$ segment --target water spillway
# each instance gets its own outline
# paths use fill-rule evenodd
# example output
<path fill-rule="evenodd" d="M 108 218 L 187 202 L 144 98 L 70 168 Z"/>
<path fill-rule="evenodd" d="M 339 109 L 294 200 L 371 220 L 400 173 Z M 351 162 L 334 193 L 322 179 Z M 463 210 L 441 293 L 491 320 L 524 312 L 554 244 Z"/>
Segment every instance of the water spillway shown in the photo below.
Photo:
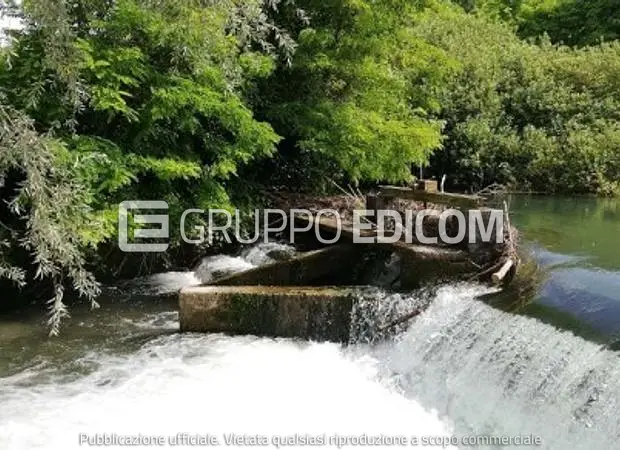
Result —
<path fill-rule="evenodd" d="M 514 435 L 532 434 L 543 437 L 545 448 L 570 449 L 615 448 L 620 430 L 620 418 L 617 413 L 620 403 L 620 368 L 617 354 L 599 345 L 531 318 L 499 311 L 474 298 L 477 288 L 448 286 L 439 290 L 429 309 L 396 342 L 387 342 L 374 349 L 373 354 L 384 363 L 385 377 L 391 377 L 405 396 L 416 399 L 429 408 L 436 409 L 441 417 L 450 418 L 456 434 L 487 434 Z"/>
<path fill-rule="evenodd" d="M 489 292 L 487 287 L 468 284 L 445 285 L 408 293 L 393 293 L 377 287 L 364 290 L 352 321 L 352 341 L 348 346 L 246 336 L 179 334 L 178 318 L 173 301 L 158 300 L 164 294 L 224 272 L 232 272 L 263 264 L 285 248 L 254 248 L 235 258 L 224 256 L 209 259 L 198 272 L 157 275 L 110 290 L 97 314 L 77 308 L 59 339 L 45 341 L 40 318 L 3 318 L 0 327 L 0 449 L 38 449 L 61 450 L 81 448 L 78 436 L 111 433 L 173 436 L 181 432 L 218 435 L 241 433 L 285 436 L 295 434 L 446 436 L 451 437 L 536 435 L 542 439 L 544 449 L 614 449 L 619 435 L 620 369 L 615 351 L 530 317 L 507 313 L 486 304 L 476 297 Z M 389 336 L 375 336 L 368 324 L 384 323 L 420 305 L 428 305 L 424 313 Z"/>

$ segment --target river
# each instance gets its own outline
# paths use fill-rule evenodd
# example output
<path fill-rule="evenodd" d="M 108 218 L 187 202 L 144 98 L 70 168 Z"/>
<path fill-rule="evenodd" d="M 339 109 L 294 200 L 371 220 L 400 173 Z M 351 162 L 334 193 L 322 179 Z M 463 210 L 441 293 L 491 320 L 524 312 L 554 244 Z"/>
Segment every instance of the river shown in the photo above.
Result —
<path fill-rule="evenodd" d="M 108 289 L 100 310 L 75 307 L 59 339 L 47 339 L 41 314 L 23 314 L 0 317 L 0 450 L 89 448 L 86 441 L 100 435 L 163 437 L 171 448 L 201 448 L 181 445 L 180 432 L 197 439 L 212 435 L 223 445 L 229 433 L 267 436 L 273 445 L 273 438 L 334 436 L 438 437 L 461 448 L 466 436 L 539 436 L 545 449 L 616 449 L 620 431 L 620 368 L 614 346 L 620 329 L 620 259 L 615 256 L 620 228 L 620 203 L 610 200 L 518 197 L 511 200 L 512 221 L 519 227 L 524 245 L 530 246 L 546 274 L 533 298 L 524 299 L 518 311 L 505 312 L 475 298 L 490 291 L 486 287 L 467 284 L 445 285 L 429 291 L 394 296 L 382 293 L 388 303 L 413 304 L 422 296 L 432 296 L 431 307 L 396 338 L 372 344 L 360 342 L 345 347 L 280 339 L 179 334 L 174 299 L 161 294 L 200 282 L 192 272 L 163 274 Z M 242 269 L 268 261 L 268 248 L 255 248 L 238 258 L 218 257 L 206 261 L 207 272 L 231 268 Z M 472 448 L 504 448 L 499 445 L 479 445 Z"/>

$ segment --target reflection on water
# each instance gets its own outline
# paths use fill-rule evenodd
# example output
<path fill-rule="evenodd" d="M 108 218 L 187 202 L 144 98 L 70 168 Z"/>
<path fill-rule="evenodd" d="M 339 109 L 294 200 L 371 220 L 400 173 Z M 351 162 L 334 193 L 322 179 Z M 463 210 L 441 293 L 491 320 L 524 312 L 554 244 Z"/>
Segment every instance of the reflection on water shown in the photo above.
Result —
<path fill-rule="evenodd" d="M 520 231 L 525 240 L 533 245 L 534 256 L 545 268 L 546 278 L 528 312 L 535 316 L 542 313 L 542 307 L 548 308 L 543 314 L 560 313 L 578 320 L 580 326 L 590 328 L 606 336 L 607 342 L 613 342 L 620 333 L 620 224 L 620 202 L 614 199 L 543 197 L 526 197 L 516 196 L 511 199 L 511 218 Z"/>
<path fill-rule="evenodd" d="M 524 196 L 515 196 L 510 199 L 511 219 L 528 241 L 536 242 L 547 251 L 564 255 L 570 258 L 579 257 L 588 259 L 582 264 L 613 271 L 620 271 L 620 201 L 613 199 Z"/>

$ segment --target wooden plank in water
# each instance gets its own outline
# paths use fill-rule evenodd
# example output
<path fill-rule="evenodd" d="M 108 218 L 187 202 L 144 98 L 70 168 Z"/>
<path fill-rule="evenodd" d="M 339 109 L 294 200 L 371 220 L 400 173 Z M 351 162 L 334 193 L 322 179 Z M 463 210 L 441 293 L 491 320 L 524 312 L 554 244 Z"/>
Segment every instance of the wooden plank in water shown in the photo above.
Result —
<path fill-rule="evenodd" d="M 431 192 L 402 187 L 388 186 L 380 186 L 379 196 L 386 198 L 398 198 L 437 204 L 445 204 L 451 206 L 462 208 L 477 208 L 483 204 L 484 198 L 479 196 L 449 193 Z"/>

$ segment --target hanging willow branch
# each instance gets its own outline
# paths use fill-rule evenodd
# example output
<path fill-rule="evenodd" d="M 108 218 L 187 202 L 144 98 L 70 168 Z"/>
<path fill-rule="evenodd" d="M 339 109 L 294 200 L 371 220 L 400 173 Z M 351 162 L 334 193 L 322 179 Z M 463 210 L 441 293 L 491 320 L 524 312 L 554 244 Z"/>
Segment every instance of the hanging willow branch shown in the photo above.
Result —
<path fill-rule="evenodd" d="M 32 38 L 43 48 L 40 66 L 43 81 L 33 83 L 32 88 L 18 93 L 25 100 L 24 105 L 11 105 L 0 89 L 0 187 L 4 187 L 6 179 L 15 190 L 10 192 L 5 186 L 4 199 L 9 208 L 6 214 L 9 225 L 0 224 L 0 278 L 10 280 L 23 287 L 31 267 L 17 265 L 11 261 L 12 252 L 19 246 L 30 253 L 35 280 L 45 280 L 53 286 L 53 293 L 48 303 L 50 335 L 58 334 L 62 320 L 70 315 L 63 300 L 66 288 L 71 285 L 80 295 L 90 300 L 94 308 L 100 288 L 93 275 L 87 270 L 86 240 L 78 233 L 97 227 L 90 206 L 95 200 L 89 188 L 80 184 L 80 160 L 64 145 L 74 132 L 81 111 L 87 106 L 89 98 L 88 86 L 82 78 L 80 62 L 84 55 L 76 43 L 78 36 L 89 36 L 98 31 L 90 23 L 91 19 L 104 20 L 120 4 L 114 0 L 103 0 L 96 2 L 75 2 L 64 0 L 25 0 L 14 5 L 7 14 L 19 18 L 22 31 L 16 33 L 16 38 Z M 220 31 L 228 37 L 233 37 L 241 52 L 258 47 L 274 58 L 279 56 L 290 62 L 296 45 L 289 34 L 272 20 L 271 14 L 285 5 L 294 7 L 292 0 L 144 0 L 135 4 L 142 8 L 151 8 L 163 17 L 185 8 L 192 8 L 192 12 L 204 13 L 204 19 L 221 25 Z M 37 124 L 27 112 L 38 109 L 48 92 L 58 93 L 59 103 L 70 112 L 61 118 L 67 123 Z M 238 54 L 233 51 L 214 62 L 223 67 L 227 84 L 234 88 L 239 69 L 225 58 L 237 58 Z M 7 67 L 12 67 L 10 58 L 20 56 L 8 49 L 3 55 L 9 59 Z M 178 50 L 181 54 L 188 49 L 180 41 Z M 299 10 L 296 15 L 303 21 L 305 15 Z M 64 136 L 62 141 L 54 136 Z M 7 5 L 0 0 L 0 7 Z"/>
<path fill-rule="evenodd" d="M 19 174 L 20 180 L 15 194 L 8 202 L 10 212 L 16 217 L 25 220 L 25 229 L 14 237 L 15 243 L 28 250 L 36 267 L 35 280 L 52 280 L 54 287 L 54 298 L 49 302 L 50 312 L 50 334 L 57 335 L 61 320 L 69 315 L 63 301 L 64 289 L 62 281 L 66 276 L 79 294 L 91 300 L 93 308 L 97 306 L 95 299 L 99 292 L 99 286 L 94 277 L 85 267 L 84 251 L 76 231 L 89 225 L 89 209 L 84 188 L 72 180 L 73 176 L 69 166 L 58 160 L 60 143 L 37 133 L 31 120 L 19 112 L 0 104 L 0 177 L 5 178 L 9 172 Z M 21 286 L 24 282 L 25 268 L 14 267 L 5 262 L 0 267 L 0 275 L 13 280 Z M 0 261 L 7 261 L 0 246 Z"/>

